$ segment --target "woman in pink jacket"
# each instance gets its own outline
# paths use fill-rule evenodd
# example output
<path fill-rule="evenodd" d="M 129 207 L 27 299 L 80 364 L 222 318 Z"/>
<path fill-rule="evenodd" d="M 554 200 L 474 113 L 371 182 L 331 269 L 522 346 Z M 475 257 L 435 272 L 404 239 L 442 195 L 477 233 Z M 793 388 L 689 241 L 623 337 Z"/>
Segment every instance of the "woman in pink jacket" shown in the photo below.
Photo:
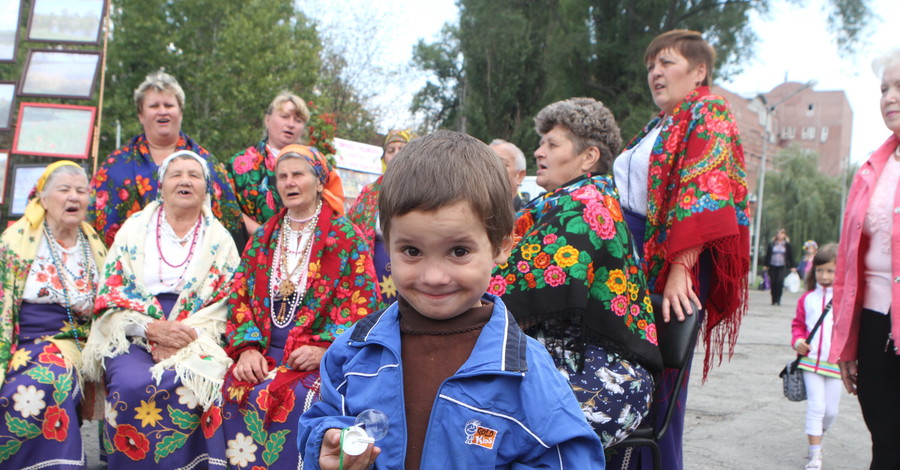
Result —
<path fill-rule="evenodd" d="M 838 256 L 833 300 L 835 321 L 829 362 L 839 363 L 843 382 L 849 393 L 858 395 L 864 419 L 872 437 L 872 461 L 870 469 L 900 469 L 900 453 L 896 449 L 900 438 L 900 356 L 895 339 L 900 338 L 900 192 L 895 190 L 900 182 L 900 49 L 896 49 L 874 62 L 873 67 L 882 80 L 880 106 L 885 124 L 892 134 L 883 145 L 873 153 L 856 174 L 849 194 Z"/>

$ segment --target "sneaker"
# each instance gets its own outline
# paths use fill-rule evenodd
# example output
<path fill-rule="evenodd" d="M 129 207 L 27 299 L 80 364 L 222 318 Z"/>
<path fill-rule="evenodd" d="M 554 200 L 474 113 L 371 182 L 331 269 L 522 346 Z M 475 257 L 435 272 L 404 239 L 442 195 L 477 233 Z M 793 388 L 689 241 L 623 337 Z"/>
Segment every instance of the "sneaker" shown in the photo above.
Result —
<path fill-rule="evenodd" d="M 821 452 L 813 452 L 809 457 L 808 462 L 805 467 L 806 470 L 822 470 L 822 456 Z"/>

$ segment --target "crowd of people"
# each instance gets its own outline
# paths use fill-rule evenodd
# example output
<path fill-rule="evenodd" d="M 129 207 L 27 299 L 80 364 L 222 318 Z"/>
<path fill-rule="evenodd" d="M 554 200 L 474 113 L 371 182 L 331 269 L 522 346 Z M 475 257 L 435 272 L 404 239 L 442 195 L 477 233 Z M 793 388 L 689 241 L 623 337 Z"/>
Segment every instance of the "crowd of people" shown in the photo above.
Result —
<path fill-rule="evenodd" d="M 677 411 L 660 445 L 666 469 L 681 470 L 687 380 L 675 391 L 675 371 L 663 367 L 656 325 L 703 314 L 704 374 L 733 346 L 747 306 L 750 264 L 748 204 L 743 149 L 728 103 L 710 90 L 716 52 L 699 33 L 677 29 L 654 38 L 644 55 L 649 91 L 660 112 L 624 147 L 613 113 L 593 97 L 551 102 L 535 116 L 537 182 L 547 193 L 524 202 L 516 190 L 525 174 L 525 152 L 504 139 L 485 144 L 460 132 L 440 131 L 419 137 L 409 130 L 390 130 L 383 143 L 383 175 L 347 202 L 339 173 L 317 149 L 302 144 L 310 112 L 297 94 L 280 92 L 264 113 L 264 139 L 222 163 L 181 130 L 185 95 L 174 76 L 154 72 L 135 90 L 134 101 L 143 132 L 104 159 L 91 179 L 75 162 L 54 162 L 40 177 L 23 216 L 0 237 L 0 466 L 12 468 L 84 468 L 86 461 L 80 429 L 83 420 L 100 420 L 100 454 L 110 468 L 469 468 L 653 468 L 651 454 L 616 446 L 644 422 L 659 424 L 672 401 Z M 837 378 L 859 398 L 873 438 L 873 469 L 897 468 L 898 417 L 884 409 L 899 385 L 900 361 L 893 339 L 900 335 L 891 226 L 900 159 L 900 52 L 881 60 L 883 118 L 893 134 L 853 180 L 841 247 L 805 244 L 801 270 L 809 283 L 793 326 L 793 346 L 801 356 L 811 400 L 806 429 L 810 444 L 810 468 L 821 468 L 822 434 L 835 419 Z M 781 304 L 781 277 L 794 266 L 790 241 L 781 229 L 768 246 L 765 263 L 773 280 L 772 303 Z M 372 408 L 385 413 L 389 427 L 354 451 L 348 445 L 356 416 Z M 650 293 L 662 295 L 662 311 L 653 311 Z"/>

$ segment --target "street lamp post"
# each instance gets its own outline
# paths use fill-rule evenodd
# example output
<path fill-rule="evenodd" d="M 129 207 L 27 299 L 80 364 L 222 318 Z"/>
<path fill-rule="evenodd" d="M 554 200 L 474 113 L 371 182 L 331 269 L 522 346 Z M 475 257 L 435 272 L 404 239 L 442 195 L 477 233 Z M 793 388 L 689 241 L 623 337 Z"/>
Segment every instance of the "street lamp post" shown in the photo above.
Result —
<path fill-rule="evenodd" d="M 811 80 L 802 86 L 773 104 L 768 105 L 764 95 L 760 94 L 759 97 L 765 107 L 765 119 L 759 181 L 757 190 L 758 193 L 756 206 L 755 229 L 754 227 L 755 238 L 752 263 L 751 268 L 751 282 L 755 283 L 761 243 L 761 226 L 763 202 L 766 169 L 767 149 L 769 140 L 771 115 L 777 106 L 781 104 L 803 91 L 814 86 L 817 80 Z"/>

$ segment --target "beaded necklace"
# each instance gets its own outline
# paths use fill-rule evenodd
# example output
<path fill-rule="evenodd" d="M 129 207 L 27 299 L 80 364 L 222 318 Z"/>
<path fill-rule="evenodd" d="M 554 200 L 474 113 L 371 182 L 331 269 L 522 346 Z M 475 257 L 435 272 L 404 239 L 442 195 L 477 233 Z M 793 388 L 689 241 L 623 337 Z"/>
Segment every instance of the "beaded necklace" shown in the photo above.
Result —
<path fill-rule="evenodd" d="M 76 247 L 80 244 L 82 248 L 82 253 L 83 257 L 82 264 L 85 273 L 80 277 L 74 276 L 63 261 L 62 263 L 61 255 L 57 252 L 57 248 L 62 249 L 61 245 L 55 239 L 49 226 L 45 219 L 44 224 L 45 239 L 47 239 L 52 261 L 61 278 L 60 283 L 63 293 L 68 322 L 72 327 L 72 332 L 76 347 L 80 352 L 82 348 L 81 341 L 79 338 L 76 321 L 73 316 L 71 310 L 72 304 L 67 285 L 70 281 L 74 284 L 75 280 L 80 280 L 87 276 L 87 287 L 91 292 L 95 291 L 94 280 L 94 273 L 95 269 L 89 251 L 89 246 L 83 231 L 79 228 L 77 233 L 76 242 Z M 64 273 L 70 274 L 71 278 L 67 280 Z"/>
<path fill-rule="evenodd" d="M 273 265 L 270 277 L 270 304 L 274 308 L 276 293 L 281 295 L 282 303 L 281 307 L 277 313 L 272 309 L 270 315 L 273 322 L 278 328 L 284 328 L 293 320 L 298 306 L 306 294 L 302 285 L 305 276 L 301 275 L 296 285 L 292 282 L 292 278 L 299 268 L 309 265 L 313 240 L 313 236 L 322 205 L 321 199 L 313 216 L 307 219 L 311 222 L 299 231 L 299 240 L 302 240 L 304 235 L 308 235 L 306 243 L 296 253 L 302 253 L 296 264 L 291 270 L 287 272 L 289 247 L 293 232 L 289 216 L 285 215 L 283 223 L 282 235 L 279 240 L 274 257 L 277 261 Z M 291 305 L 289 312 L 286 308 L 289 301 Z"/>
<path fill-rule="evenodd" d="M 180 239 L 174 234 L 174 231 L 163 218 L 163 209 L 161 205 L 157 213 L 156 240 L 156 244 L 160 259 L 164 263 L 170 267 L 175 269 L 183 267 L 181 274 L 174 284 L 170 284 L 164 281 L 162 270 L 162 262 L 158 266 L 158 276 L 161 284 L 172 288 L 178 286 L 183 280 L 187 272 L 189 266 L 189 262 L 193 257 L 195 247 L 199 236 L 202 214 L 199 216 L 197 221 L 190 231 L 192 232 L 191 243 L 188 253 L 183 261 L 177 265 L 170 263 L 165 257 L 161 245 L 161 230 L 164 220 L 176 243 L 183 243 L 187 241 L 188 233 Z"/>

